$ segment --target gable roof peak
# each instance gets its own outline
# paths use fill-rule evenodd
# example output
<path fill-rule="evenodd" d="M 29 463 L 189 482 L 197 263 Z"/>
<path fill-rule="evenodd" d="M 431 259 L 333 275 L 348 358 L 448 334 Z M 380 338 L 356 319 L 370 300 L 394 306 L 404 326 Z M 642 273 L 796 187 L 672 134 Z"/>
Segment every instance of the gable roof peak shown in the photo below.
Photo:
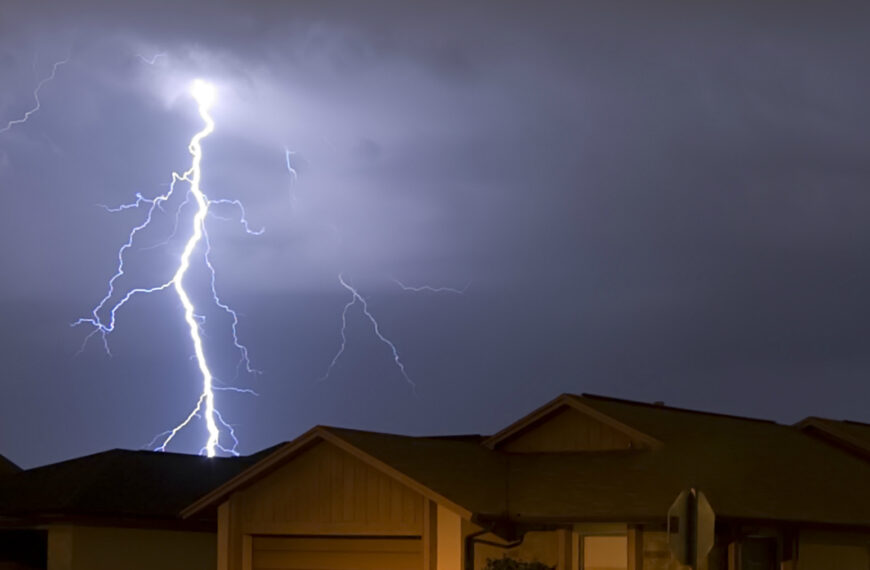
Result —
<path fill-rule="evenodd" d="M 182 518 L 188 518 L 224 500 L 234 491 L 245 487 L 280 468 L 283 464 L 320 443 L 327 443 L 389 476 L 406 486 L 468 518 L 472 516 L 472 511 L 459 502 L 450 499 L 428 484 L 421 478 L 406 471 L 413 471 L 413 466 L 423 464 L 425 473 L 431 471 L 428 452 L 433 444 L 443 451 L 446 447 L 453 451 L 487 453 L 479 448 L 478 441 L 460 437 L 456 438 L 420 437 L 328 426 L 317 425 L 291 441 L 274 446 L 264 456 L 262 451 L 254 456 L 260 456 L 258 461 L 223 484 L 215 488 L 181 511 Z M 402 458 L 398 461 L 392 456 L 395 451 Z M 456 473 L 455 468 L 450 467 L 447 472 Z M 414 457 L 406 456 L 409 451 Z"/>
<path fill-rule="evenodd" d="M 580 395 L 564 393 L 519 419 L 483 441 L 483 445 L 491 449 L 498 447 L 500 443 L 512 438 L 564 409 L 572 409 L 625 435 L 633 441 L 650 448 L 656 448 L 662 445 L 661 441 L 650 435 L 596 408 L 589 400 L 596 397 L 585 394 Z M 628 403 L 634 402 L 624 401 Z"/>

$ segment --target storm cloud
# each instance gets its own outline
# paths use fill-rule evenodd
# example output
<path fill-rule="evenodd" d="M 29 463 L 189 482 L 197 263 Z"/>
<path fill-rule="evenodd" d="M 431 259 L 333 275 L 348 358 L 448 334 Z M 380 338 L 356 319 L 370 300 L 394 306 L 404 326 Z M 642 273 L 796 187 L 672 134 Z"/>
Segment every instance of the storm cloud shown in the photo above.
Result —
<path fill-rule="evenodd" d="M 810 414 L 869 421 L 870 317 L 870 112 L 870 10 L 847 2 L 700 5 L 693 3 L 347 2 L 0 2 L 0 126 L 31 108 L 33 88 L 58 60 L 69 59 L 41 92 L 41 110 L 0 137 L 0 313 L 4 318 L 0 357 L 0 453 L 27 466 L 111 447 L 137 448 L 185 416 L 196 397 L 198 386 L 175 297 L 142 298 L 124 308 L 107 358 L 96 341 L 75 355 L 87 331 L 68 326 L 101 299 L 120 245 L 142 212 L 108 213 L 97 204 L 116 205 L 163 191 L 172 171 L 187 167 L 186 144 L 200 123 L 185 88 L 195 76 L 218 85 L 217 130 L 205 143 L 204 186 L 210 196 L 243 199 L 251 225 L 267 229 L 259 238 L 242 232 L 229 209 L 209 222 L 220 290 L 241 315 L 240 333 L 262 375 L 237 379 L 260 397 L 220 394 L 225 417 L 237 427 L 243 453 L 292 437 L 316 423 L 413 433 L 489 432 L 561 392 L 587 392 L 794 421 Z M 356 307 L 349 315 L 347 350 L 327 380 L 319 381 L 340 343 L 341 310 L 350 299 L 337 278 L 342 271 L 361 289 L 418 387 L 410 389 Z M 130 283 L 164 273 L 173 261 L 173 249 L 139 249 L 132 253 Z M 210 349 L 229 383 L 234 372 L 225 323 L 216 315 L 207 328 Z M 463 295 L 402 291 L 392 279 L 409 284 L 468 288 Z M 177 450 L 195 452 L 200 438 L 196 430 Z M 291 150 L 295 179 L 285 169 L 285 149 Z M 141 243 L 159 243 L 163 225 Z"/>

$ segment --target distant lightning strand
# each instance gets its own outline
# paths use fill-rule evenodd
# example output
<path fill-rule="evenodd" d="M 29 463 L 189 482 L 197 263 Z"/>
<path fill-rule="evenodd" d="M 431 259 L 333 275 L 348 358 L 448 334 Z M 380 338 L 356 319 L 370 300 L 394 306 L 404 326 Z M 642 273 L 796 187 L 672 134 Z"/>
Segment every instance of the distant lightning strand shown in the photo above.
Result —
<path fill-rule="evenodd" d="M 347 320 L 347 315 L 348 311 L 356 302 L 356 296 L 352 296 L 350 301 L 344 306 L 341 317 L 342 322 L 340 330 L 341 340 L 340 348 L 336 353 L 330 363 L 324 376 L 320 378 L 320 382 L 328 379 L 329 375 L 336 364 L 345 351 L 347 340 L 346 334 Z"/>
<path fill-rule="evenodd" d="M 212 205 L 232 205 L 240 210 L 240 222 L 248 233 L 258 235 L 264 230 L 252 230 L 248 223 L 244 206 L 237 200 L 210 200 L 201 189 L 202 140 L 213 132 L 215 124 L 208 111 L 214 95 L 211 85 L 196 81 L 191 92 L 198 105 L 199 114 L 205 126 L 192 137 L 189 146 L 192 162 L 190 169 L 180 175 L 174 172 L 168 191 L 154 198 L 147 198 L 137 193 L 135 202 L 114 208 L 103 207 L 112 213 L 148 205 L 145 220 L 131 230 L 127 240 L 119 249 L 117 270 L 109 281 L 106 295 L 93 310 L 90 317 L 80 319 L 72 325 L 89 324 L 95 329 L 83 340 L 82 350 L 94 334 L 100 334 L 106 351 L 110 354 L 106 337 L 115 329 L 117 311 L 135 295 L 153 293 L 173 287 L 182 305 L 184 317 L 194 349 L 194 356 L 202 378 L 202 391 L 193 410 L 174 428 L 160 434 L 152 440 L 151 446 L 162 440 L 156 449 L 163 452 L 179 432 L 197 418 L 204 419 L 209 436 L 201 451 L 211 458 L 219 452 L 235 454 L 238 443 L 233 427 L 225 421 L 215 406 L 214 391 L 225 390 L 256 394 L 251 390 L 215 385 L 216 379 L 208 366 L 203 345 L 201 327 L 206 318 L 196 312 L 194 304 L 184 286 L 184 278 L 191 264 L 191 258 L 195 250 L 204 244 L 204 263 L 211 274 L 210 289 L 214 303 L 232 318 L 232 333 L 234 344 L 241 356 L 239 366 L 244 365 L 247 372 L 258 373 L 251 365 L 247 348 L 240 342 L 237 334 L 238 314 L 217 295 L 215 269 L 210 258 L 211 247 L 205 224 Z M 125 273 L 125 254 L 133 245 L 136 236 L 150 225 L 155 212 L 174 196 L 176 183 L 186 181 L 190 185 L 180 209 L 193 201 L 196 207 L 191 226 L 192 231 L 180 256 L 177 268 L 171 279 L 154 287 L 129 289 L 114 305 L 109 306 L 110 300 L 114 298 L 116 283 Z M 220 442 L 221 428 L 233 442 L 232 447 L 224 447 Z M 175 226 L 170 241 L 179 229 L 180 210 L 176 210 Z M 104 321 L 101 315 L 108 306 L 108 320 Z"/>
<path fill-rule="evenodd" d="M 297 202 L 297 197 L 293 187 L 298 180 L 298 173 L 291 163 L 291 157 L 297 154 L 293 151 L 289 150 L 289 148 L 285 147 L 285 161 L 286 169 L 291 178 L 291 187 L 289 192 L 292 206 L 295 207 Z"/>
<path fill-rule="evenodd" d="M 351 300 L 344 306 L 341 317 L 342 321 L 340 331 L 341 341 L 340 346 L 330 363 L 325 374 L 319 379 L 322 381 L 327 379 L 345 350 L 347 341 L 346 333 L 348 312 L 355 304 L 360 303 L 364 314 L 372 325 L 375 334 L 379 340 L 390 348 L 395 363 L 405 380 L 416 390 L 416 385 L 409 376 L 401 359 L 397 348 L 394 343 L 381 333 L 379 324 L 368 308 L 367 301 L 340 273 L 339 280 L 342 286 L 352 294 Z M 294 184 L 298 179 L 298 172 L 293 166 L 291 159 L 296 153 L 285 146 L 284 151 L 286 169 Z M 296 196 L 291 193 L 291 198 L 295 204 Z M 458 290 L 451 290 L 459 293 L 463 292 Z M 399 284 L 404 288 L 406 286 Z"/>
<path fill-rule="evenodd" d="M 330 373 L 344 352 L 346 345 L 346 339 L 347 313 L 358 301 L 361 305 L 363 314 L 368 318 L 378 339 L 389 347 L 392 353 L 395 364 L 404 378 L 411 387 L 416 390 L 416 385 L 409 376 L 401 359 L 397 348 L 394 343 L 381 333 L 379 323 L 369 310 L 367 300 L 350 284 L 345 279 L 341 273 L 338 278 L 342 286 L 349 291 L 352 295 L 351 301 L 346 304 L 342 312 L 341 343 L 339 350 L 333 358 L 328 368 L 326 373 L 320 380 L 326 380 Z"/>
<path fill-rule="evenodd" d="M 459 294 L 464 294 L 470 286 L 470 282 L 460 289 L 451 287 L 434 287 L 429 285 L 417 286 L 410 286 L 405 284 L 397 279 L 392 279 L 402 290 L 416 292 L 427 292 L 442 293 L 440 292 Z"/>
<path fill-rule="evenodd" d="M 5 127 L 0 128 L 0 134 L 9 131 L 13 126 L 25 123 L 32 115 L 40 110 L 41 106 L 41 102 L 39 96 L 40 92 L 44 85 L 51 81 L 55 78 L 58 69 L 69 61 L 69 56 L 63 60 L 53 63 L 51 74 L 39 81 L 33 92 L 33 96 L 35 103 L 34 107 L 27 111 L 21 118 L 12 120 L 7 123 Z"/>
<path fill-rule="evenodd" d="M 247 373 L 258 374 L 262 372 L 253 368 L 251 364 L 247 347 L 239 341 L 237 329 L 239 320 L 238 315 L 231 307 L 222 301 L 217 292 L 216 283 L 216 272 L 210 258 L 211 248 L 210 241 L 206 233 L 205 239 L 206 245 L 205 258 L 205 262 L 210 272 L 210 286 L 213 299 L 216 305 L 231 317 L 232 321 L 231 327 L 234 345 L 241 354 L 241 358 L 238 363 L 236 376 L 238 376 L 238 371 L 243 363 Z"/>
<path fill-rule="evenodd" d="M 140 54 L 135 54 L 137 58 L 146 64 L 153 66 L 155 65 L 158 59 L 168 56 L 166 53 L 161 52 L 156 54 L 150 58 L 146 58 L 146 57 Z"/>
<path fill-rule="evenodd" d="M 298 180 L 298 173 L 291 163 L 291 156 L 295 155 L 295 152 L 291 151 L 285 147 L 285 161 L 287 170 L 291 177 L 294 182 Z"/>

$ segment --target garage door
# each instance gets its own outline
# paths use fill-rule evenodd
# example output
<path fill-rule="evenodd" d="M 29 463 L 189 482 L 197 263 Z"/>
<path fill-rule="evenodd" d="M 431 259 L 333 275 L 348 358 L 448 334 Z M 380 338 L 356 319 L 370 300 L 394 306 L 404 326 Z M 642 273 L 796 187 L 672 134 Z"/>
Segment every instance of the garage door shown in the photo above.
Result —
<path fill-rule="evenodd" d="M 252 543 L 252 570 L 423 570 L 422 541 L 419 537 L 403 538 L 301 537 L 283 536 L 254 536 Z"/>

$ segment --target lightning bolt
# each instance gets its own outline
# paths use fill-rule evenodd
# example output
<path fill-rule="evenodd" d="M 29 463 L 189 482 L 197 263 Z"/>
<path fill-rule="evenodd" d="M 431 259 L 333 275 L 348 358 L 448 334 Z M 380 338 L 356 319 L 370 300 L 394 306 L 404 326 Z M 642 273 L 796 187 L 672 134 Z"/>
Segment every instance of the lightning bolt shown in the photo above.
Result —
<path fill-rule="evenodd" d="M 144 63 L 153 67 L 159 59 L 167 56 L 166 52 L 156 53 L 156 54 L 150 58 L 146 58 L 146 57 L 140 54 L 135 54 L 136 57 Z"/>
<path fill-rule="evenodd" d="M 27 122 L 31 116 L 40 110 L 41 106 L 41 102 L 39 96 L 40 92 L 45 85 L 54 79 L 60 67 L 68 63 L 70 57 L 68 57 L 53 64 L 51 72 L 48 76 L 39 81 L 33 92 L 33 96 L 35 104 L 31 109 L 25 112 L 23 116 L 17 119 L 10 120 L 3 128 L 0 128 L 0 134 L 10 130 L 15 126 Z"/>
<path fill-rule="evenodd" d="M 297 154 L 293 151 L 289 150 L 286 146 L 284 149 L 285 153 L 285 163 L 287 171 L 291 178 L 291 186 L 290 191 L 291 205 L 295 208 L 297 201 L 297 197 L 293 187 L 298 180 L 298 173 L 291 163 L 291 157 Z"/>
<path fill-rule="evenodd" d="M 294 167 L 292 166 L 291 161 L 291 156 L 297 154 L 285 147 L 285 161 L 287 170 L 291 177 L 294 183 L 298 178 L 298 174 Z"/>
<path fill-rule="evenodd" d="M 394 277 L 393 281 L 404 291 L 417 292 L 449 293 L 458 294 L 464 294 L 470 286 L 470 282 L 460 289 L 451 287 L 436 287 L 428 285 L 416 286 L 410 286 L 405 284 Z"/>
<path fill-rule="evenodd" d="M 215 87 L 198 79 L 191 86 L 191 93 L 197 104 L 204 127 L 192 137 L 188 147 L 192 160 L 190 168 L 182 174 L 174 173 L 167 192 L 150 199 L 138 193 L 134 202 L 113 208 L 102 206 L 111 212 L 147 207 L 145 220 L 131 230 L 127 240 L 118 251 L 118 263 L 116 271 L 109 281 L 107 293 L 92 311 L 91 316 L 77 320 L 73 325 L 90 325 L 94 329 L 84 339 L 80 352 L 94 335 L 100 334 L 105 350 L 110 355 L 107 337 L 115 329 L 117 312 L 133 297 L 173 289 L 182 305 L 184 321 L 187 325 L 202 383 L 202 391 L 193 410 L 175 427 L 160 434 L 152 440 L 152 446 L 160 442 L 156 449 L 163 452 L 178 433 L 196 419 L 204 420 L 208 435 L 201 452 L 212 458 L 219 452 L 235 454 L 238 443 L 234 428 L 224 420 L 215 405 L 215 391 L 226 390 L 256 394 L 251 390 L 216 385 L 217 381 L 207 362 L 201 332 L 204 317 L 200 316 L 184 285 L 184 278 L 191 265 L 191 259 L 198 248 L 203 250 L 203 261 L 210 274 L 210 290 L 213 302 L 231 318 L 233 342 L 240 355 L 237 373 L 243 364 L 248 373 L 259 373 L 251 365 L 247 348 L 238 340 L 238 315 L 217 293 L 215 268 L 210 259 L 211 246 L 206 229 L 206 220 L 211 213 L 210 206 L 229 205 L 239 210 L 239 220 L 246 232 L 257 236 L 264 230 L 251 230 L 241 201 L 224 199 L 210 200 L 201 189 L 202 141 L 214 131 L 216 125 L 209 112 L 215 97 Z M 166 243 L 180 230 L 180 210 L 191 203 L 195 205 L 189 236 L 186 241 L 175 272 L 169 280 L 155 286 L 131 288 L 112 305 L 111 301 L 116 295 L 116 283 L 125 273 L 126 253 L 132 248 L 137 236 L 150 225 L 157 210 L 162 210 L 176 192 L 176 184 L 183 181 L 190 185 L 185 198 L 176 211 L 175 226 Z M 221 444 L 222 429 L 233 443 L 227 448 Z M 108 311 L 106 320 L 100 316 Z"/>
<path fill-rule="evenodd" d="M 342 313 L 342 323 L 340 331 L 341 339 L 340 348 L 334 356 L 326 372 L 320 381 L 326 380 L 345 350 L 347 341 L 346 332 L 348 311 L 357 303 L 361 304 L 362 311 L 372 325 L 373 331 L 377 338 L 391 350 L 394 362 L 407 383 L 416 391 L 416 385 L 408 375 L 397 348 L 395 344 L 381 332 L 379 323 L 369 309 L 367 301 L 358 291 L 358 290 L 345 280 L 343 274 L 339 274 L 339 283 L 351 293 L 351 300 L 345 304 Z"/>

